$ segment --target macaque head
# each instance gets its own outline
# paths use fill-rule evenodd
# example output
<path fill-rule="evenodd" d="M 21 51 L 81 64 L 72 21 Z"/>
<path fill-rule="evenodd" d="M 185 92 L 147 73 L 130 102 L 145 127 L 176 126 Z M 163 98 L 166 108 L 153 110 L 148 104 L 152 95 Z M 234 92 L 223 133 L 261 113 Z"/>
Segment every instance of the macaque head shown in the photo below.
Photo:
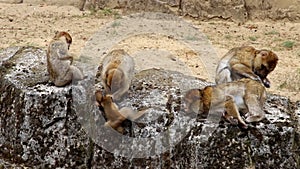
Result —
<path fill-rule="evenodd" d="M 106 78 L 107 82 L 106 82 L 108 87 L 110 88 L 110 93 L 114 93 L 116 91 L 120 88 L 123 86 L 121 86 L 124 79 L 123 78 L 124 75 L 123 72 L 118 69 L 111 69 L 107 72 L 107 76 Z"/>
<path fill-rule="evenodd" d="M 113 102 L 113 98 L 112 95 L 104 95 L 102 98 L 101 102 L 101 106 L 103 107 L 108 106 L 110 107 Z"/>
<path fill-rule="evenodd" d="M 185 112 L 190 113 L 194 113 L 198 114 L 200 112 L 198 111 L 203 109 L 202 107 L 201 100 L 202 98 L 201 93 L 199 89 L 192 89 L 188 91 L 187 92 L 184 97 L 185 108 L 184 106 L 184 108 Z"/>
<path fill-rule="evenodd" d="M 274 53 L 272 51 L 266 50 L 257 50 L 255 54 L 256 54 L 253 65 L 253 70 L 255 74 L 259 76 L 264 83 L 265 84 L 270 83 L 267 78 L 266 80 L 268 74 L 274 70 L 277 64 L 278 60 L 278 56 Z"/>
<path fill-rule="evenodd" d="M 53 39 L 59 39 L 59 38 L 64 36 L 65 37 L 68 48 L 68 51 L 72 42 L 72 39 L 69 33 L 63 31 L 61 32 L 57 31 L 56 30 L 55 35 Z"/>

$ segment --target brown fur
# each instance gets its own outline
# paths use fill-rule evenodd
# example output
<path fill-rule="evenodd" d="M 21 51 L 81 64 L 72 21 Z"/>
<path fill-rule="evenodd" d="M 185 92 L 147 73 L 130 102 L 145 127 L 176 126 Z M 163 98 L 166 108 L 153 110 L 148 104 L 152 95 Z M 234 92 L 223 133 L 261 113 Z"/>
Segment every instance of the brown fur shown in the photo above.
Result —
<path fill-rule="evenodd" d="M 107 121 L 105 124 L 105 126 L 109 126 L 116 130 L 120 133 L 122 134 L 124 130 L 121 123 L 127 119 L 132 120 L 132 121 L 137 119 L 144 115 L 145 111 L 146 110 L 136 112 L 132 109 L 128 107 L 124 107 L 120 109 L 118 107 L 113 101 L 113 99 L 111 95 L 105 95 L 103 96 L 101 91 L 96 91 L 95 96 L 96 94 L 96 101 L 103 107 L 105 115 L 107 119 Z"/>
<path fill-rule="evenodd" d="M 120 100 L 121 98 L 129 89 L 134 72 L 134 62 L 131 56 L 128 55 L 124 50 L 120 49 L 116 50 L 114 50 L 109 53 L 103 60 L 102 65 L 102 71 L 101 75 L 103 83 L 105 90 L 105 92 L 112 95 L 114 100 Z"/>
<path fill-rule="evenodd" d="M 241 116 L 239 112 L 240 110 L 245 116 L 247 122 L 254 122 L 262 120 L 264 117 L 264 112 L 262 108 L 266 98 L 266 92 L 264 86 L 259 82 L 249 79 L 244 78 L 230 83 L 222 84 L 215 86 L 208 86 L 201 90 L 199 89 L 195 89 L 189 90 L 186 94 L 184 98 L 186 109 L 187 112 L 191 112 L 203 114 L 208 114 L 209 110 L 223 114 L 224 118 L 233 123 L 234 123 L 233 119 L 237 119 L 239 123 L 243 125 L 243 127 L 247 128 L 247 125 Z"/>
<path fill-rule="evenodd" d="M 65 32 L 56 32 L 56 33 L 53 39 L 50 43 L 47 52 L 47 70 L 49 74 L 50 78 L 50 82 L 51 80 L 55 85 L 56 86 L 64 86 L 68 84 L 72 81 L 72 79 L 76 80 L 80 80 L 83 79 L 83 75 L 81 71 L 76 67 L 72 65 L 71 65 L 73 61 L 73 56 L 68 55 L 68 51 L 70 46 L 72 42 L 72 39 L 69 33 Z M 65 36 L 65 40 L 60 39 Z"/>
<path fill-rule="evenodd" d="M 220 61 L 217 69 L 216 76 L 216 82 L 217 84 L 229 82 L 243 78 L 250 78 L 262 82 L 266 87 L 270 87 L 270 82 L 267 78 L 267 75 L 274 70 L 277 64 L 278 60 L 278 56 L 274 53 L 272 51 L 263 49 L 264 50 L 258 50 L 250 46 L 242 46 L 244 47 L 239 47 L 231 49 Z"/>

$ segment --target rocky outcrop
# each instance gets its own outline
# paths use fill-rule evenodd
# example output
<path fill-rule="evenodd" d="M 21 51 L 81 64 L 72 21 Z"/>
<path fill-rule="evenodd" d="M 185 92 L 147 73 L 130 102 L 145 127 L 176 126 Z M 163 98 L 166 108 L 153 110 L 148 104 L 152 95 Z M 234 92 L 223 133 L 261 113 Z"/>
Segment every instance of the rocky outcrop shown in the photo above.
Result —
<path fill-rule="evenodd" d="M 134 166 L 144 168 L 240 168 L 252 167 L 261 168 L 299 168 L 300 135 L 299 131 L 300 103 L 292 103 L 285 97 L 269 95 L 265 105 L 266 119 L 256 124 L 249 130 L 243 130 L 238 127 L 220 121 L 219 116 L 210 118 L 206 121 L 194 115 L 188 115 L 183 112 L 182 105 L 182 97 L 185 91 L 192 88 L 200 88 L 209 84 L 199 79 L 176 72 L 159 69 L 149 69 L 136 74 L 126 98 L 122 102 L 118 103 L 120 107 L 129 106 L 137 110 L 147 109 L 146 116 L 133 123 L 128 121 L 124 123 L 126 132 L 124 136 L 120 135 L 112 130 L 103 127 L 104 121 L 101 111 L 94 105 L 93 96 L 95 82 L 101 87 L 89 69 L 85 70 L 85 79 L 62 88 L 58 88 L 48 82 L 48 77 L 46 69 L 45 52 L 39 48 L 29 47 L 13 47 L 0 51 L 0 150 L 0 168 L 7 167 L 58 168 L 129 168 Z"/>
<path fill-rule="evenodd" d="M 144 1 L 140 0 L 108 0 L 98 0 L 96 4 L 101 9 L 106 8 L 122 8 L 126 11 L 147 11 L 158 12 L 175 13 L 179 13 L 183 15 L 187 15 L 198 19 L 203 20 L 217 19 L 233 21 L 239 23 L 243 23 L 250 19 L 253 20 L 266 20 L 264 19 L 278 20 L 287 19 L 291 21 L 299 21 L 300 17 L 299 9 L 300 9 L 300 1 L 284 0 L 271 0 L 267 1 L 263 0 L 238 0 L 234 1 L 222 0 L 201 0 L 203 1 L 195 0 L 148 0 Z M 175 6 L 178 9 L 174 9 Z"/>
<path fill-rule="evenodd" d="M 210 19 L 217 18 L 225 20 L 229 20 L 237 22 L 241 22 L 244 23 L 248 18 L 248 13 L 246 10 L 244 0 L 231 1 L 223 0 L 219 1 L 213 0 L 207 1 L 187 0 L 188 1 L 183 1 L 181 5 L 182 7 L 182 11 L 184 15 L 188 15 L 196 18 L 205 19 Z"/>
<path fill-rule="evenodd" d="M 10 3 L 14 4 L 23 3 L 23 0 L 0 0 L 0 3 Z"/>
<path fill-rule="evenodd" d="M 105 8 L 120 9 L 120 8 L 129 13 L 136 12 L 146 12 L 144 11 L 171 13 L 176 14 L 187 15 L 201 20 L 220 19 L 233 21 L 239 23 L 243 23 L 250 19 L 251 20 L 263 20 L 267 19 L 274 20 L 281 20 L 286 19 L 290 21 L 300 21 L 300 15 L 299 11 L 300 7 L 300 2 L 292 0 L 238 0 L 234 1 L 222 0 L 172 0 L 104 0 L 86 1 L 83 7 L 83 0 L 72 0 L 68 1 L 56 0 L 0 0 L 0 2 L 7 3 L 17 3 L 44 4 L 61 6 L 62 5 L 72 5 L 80 8 L 84 7 L 86 10 L 91 9 L 103 9 Z"/>

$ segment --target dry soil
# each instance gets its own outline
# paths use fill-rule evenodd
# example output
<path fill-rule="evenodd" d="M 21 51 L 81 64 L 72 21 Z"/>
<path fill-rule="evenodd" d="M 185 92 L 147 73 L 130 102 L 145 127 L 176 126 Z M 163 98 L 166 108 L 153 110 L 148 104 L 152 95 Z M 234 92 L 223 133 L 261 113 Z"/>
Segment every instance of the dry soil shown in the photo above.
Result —
<path fill-rule="evenodd" d="M 217 49 L 218 57 L 222 57 L 228 50 L 234 47 L 244 45 L 251 45 L 259 49 L 263 48 L 273 50 L 279 57 L 279 62 L 275 70 L 269 76 L 272 86 L 268 91 L 272 93 L 288 96 L 293 101 L 300 100 L 300 46 L 299 42 L 300 27 L 300 23 L 292 23 L 288 21 L 263 21 L 252 21 L 242 25 L 230 22 L 212 20 L 207 22 L 199 21 L 189 18 L 184 18 L 186 21 L 191 23 L 207 36 L 213 46 Z M 53 36 L 55 31 L 60 30 L 68 31 L 73 37 L 73 43 L 70 50 L 71 53 L 78 58 L 82 49 L 89 38 L 104 25 L 122 16 L 122 11 L 118 11 L 107 9 L 98 12 L 90 11 L 81 11 L 77 8 L 72 6 L 51 6 L 43 4 L 36 5 L 28 4 L 8 4 L 0 3 L 0 48 L 5 48 L 11 46 L 30 45 L 40 47 L 46 49 L 49 42 Z M 164 39 L 158 39 L 155 37 L 146 37 L 142 36 L 134 39 L 135 44 L 140 47 L 149 45 L 148 39 L 156 40 L 159 42 L 150 44 L 160 46 L 164 43 Z M 183 53 L 185 47 L 178 45 L 169 46 L 169 50 L 183 49 Z M 191 68 L 195 75 L 201 76 L 203 70 L 200 68 L 198 73 L 196 68 Z M 189 60 L 185 62 L 191 64 Z"/>

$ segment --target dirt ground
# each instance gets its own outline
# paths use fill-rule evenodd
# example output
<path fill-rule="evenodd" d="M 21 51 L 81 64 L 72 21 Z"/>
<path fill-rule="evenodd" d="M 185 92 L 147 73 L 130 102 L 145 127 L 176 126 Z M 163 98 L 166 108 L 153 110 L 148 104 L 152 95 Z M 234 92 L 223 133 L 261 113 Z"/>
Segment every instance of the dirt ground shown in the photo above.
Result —
<path fill-rule="evenodd" d="M 109 9 L 96 12 L 92 11 L 81 11 L 75 7 L 69 6 L 50 6 L 42 4 L 38 5 L 24 4 L 8 4 L 0 3 L 0 49 L 12 46 L 28 45 L 40 47 L 46 49 L 49 42 L 53 36 L 55 31 L 60 30 L 68 31 L 73 37 L 73 43 L 70 50 L 71 53 L 78 58 L 85 44 L 90 37 L 104 25 L 122 16 L 122 12 Z M 252 21 L 240 26 L 235 23 L 222 21 L 206 21 L 208 22 L 199 21 L 189 18 L 185 18 L 186 21 L 191 23 L 207 36 L 217 51 L 220 58 L 230 49 L 237 46 L 246 45 L 251 45 L 258 49 L 263 48 L 273 50 L 279 57 L 279 62 L 275 70 L 268 76 L 273 86 L 267 90 L 271 93 L 287 96 L 293 101 L 300 100 L 300 46 L 299 42 L 300 27 L 300 23 L 293 23 L 286 21 L 280 21 L 276 22 L 272 21 L 261 22 L 256 22 Z M 135 43 L 142 46 L 146 38 L 142 36 L 141 41 L 135 38 Z M 199 72 L 194 73 L 200 75 L 203 70 L 199 68 Z M 174 45 L 174 50 L 180 48 L 178 45 Z M 161 42 L 156 44 L 161 46 Z M 192 70 L 197 71 L 197 69 Z"/>

